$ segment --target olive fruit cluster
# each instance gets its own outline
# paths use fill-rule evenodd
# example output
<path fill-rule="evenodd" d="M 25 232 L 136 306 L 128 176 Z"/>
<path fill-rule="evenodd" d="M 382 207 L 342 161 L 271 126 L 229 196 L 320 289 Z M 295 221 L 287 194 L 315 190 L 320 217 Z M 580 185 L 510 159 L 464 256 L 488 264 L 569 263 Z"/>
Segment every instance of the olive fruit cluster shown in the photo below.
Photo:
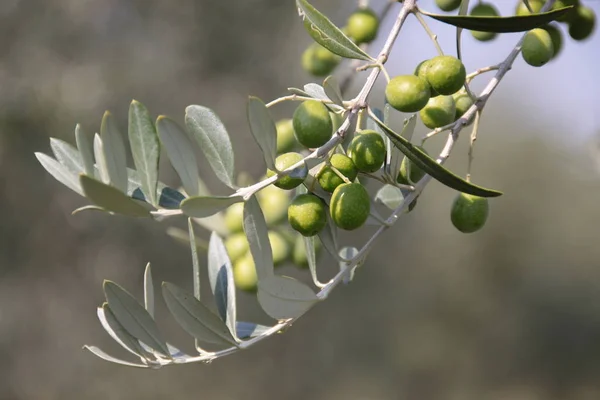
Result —
<path fill-rule="evenodd" d="M 359 8 L 350 15 L 345 26 L 341 30 L 357 44 L 370 43 L 376 38 L 379 27 L 379 18 L 375 12 L 369 8 Z M 341 61 L 341 57 L 333 53 L 317 43 L 313 43 L 302 53 L 302 68 L 313 76 L 322 77 L 329 75 L 337 66 Z"/>
<path fill-rule="evenodd" d="M 425 60 L 416 67 L 413 75 L 403 75 L 392 78 L 386 88 L 386 97 L 391 106 L 402 112 L 419 112 L 420 118 L 426 127 L 433 129 L 447 125 L 461 117 L 472 104 L 472 99 L 462 90 L 466 77 L 466 71 L 462 62 L 455 57 L 444 55 Z"/>

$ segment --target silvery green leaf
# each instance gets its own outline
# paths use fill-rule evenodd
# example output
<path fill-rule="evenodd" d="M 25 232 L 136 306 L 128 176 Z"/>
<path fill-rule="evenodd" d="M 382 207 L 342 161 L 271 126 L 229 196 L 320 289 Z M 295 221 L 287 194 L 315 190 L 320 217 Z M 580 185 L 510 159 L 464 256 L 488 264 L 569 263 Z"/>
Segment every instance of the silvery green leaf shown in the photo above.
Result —
<path fill-rule="evenodd" d="M 79 179 L 81 187 L 86 197 L 96 205 L 101 207 L 111 212 L 137 217 L 149 217 L 150 213 L 145 207 L 139 204 L 119 190 L 96 180 L 86 175 L 80 175 Z"/>
<path fill-rule="evenodd" d="M 393 144 L 390 139 L 386 135 L 387 151 L 387 166 L 388 164 L 387 170 L 388 176 L 392 179 L 397 179 L 399 174 L 403 157 L 404 156 L 400 150 L 395 146 Z M 417 118 L 415 113 L 412 116 L 404 120 L 403 128 L 400 135 L 410 141 L 413 135 L 416 125 Z"/>
<path fill-rule="evenodd" d="M 362 50 L 326 17 L 317 10 L 305 0 L 296 0 L 296 4 L 303 19 L 305 28 L 314 40 L 332 52 L 346 58 L 358 59 L 372 61 L 373 59 Z"/>
<path fill-rule="evenodd" d="M 59 139 L 54 138 L 50 138 L 50 145 L 57 161 L 69 170 L 70 173 L 76 176 L 84 172 L 85 168 L 83 161 L 79 152 L 74 146 Z"/>
<path fill-rule="evenodd" d="M 246 322 L 238 321 L 236 324 L 236 329 L 237 335 L 240 339 L 244 339 L 256 337 L 261 335 L 267 332 L 267 331 L 273 327 L 258 324 L 250 322 Z"/>
<path fill-rule="evenodd" d="M 109 355 L 96 346 L 89 346 L 87 345 L 83 347 L 93 354 L 100 358 L 113 363 L 122 365 L 126 366 L 142 368 L 148 368 L 148 365 L 143 364 L 139 364 L 133 363 L 119 359 Z"/>
<path fill-rule="evenodd" d="M 324 88 L 322 86 L 315 83 L 309 83 L 305 85 L 304 86 L 304 90 L 309 96 L 319 100 L 331 101 L 331 100 L 327 95 Z"/>
<path fill-rule="evenodd" d="M 216 114 L 211 110 L 205 107 L 196 105 L 191 105 L 186 108 L 185 123 L 189 133 L 193 136 L 206 157 L 209 163 L 219 180 L 231 188 L 235 187 L 233 178 L 234 168 L 234 157 L 233 150 L 229 136 L 223 124 Z"/>
<path fill-rule="evenodd" d="M 110 112 L 106 111 L 101 122 L 101 130 L 100 134 L 102 141 L 106 166 L 110 180 L 110 184 L 120 190 L 125 192 L 127 188 L 127 166 L 126 151 L 122 137 Z"/>
<path fill-rule="evenodd" d="M 291 87 L 287 89 L 290 93 L 300 96 L 305 97 L 311 97 L 310 94 L 309 94 L 303 90 L 298 88 Z"/>
<path fill-rule="evenodd" d="M 247 116 L 251 132 L 255 140 L 262 152 L 267 168 L 271 170 L 276 170 L 275 165 L 275 161 L 277 149 L 277 132 L 275 124 L 264 102 L 258 98 L 250 96 L 247 105 Z"/>
<path fill-rule="evenodd" d="M 78 176 L 74 175 L 64 166 L 54 159 L 42 153 L 36 152 L 35 155 L 38 160 L 47 172 L 64 185 L 79 194 L 83 196 L 84 195 L 80 185 Z"/>
<path fill-rule="evenodd" d="M 193 273 L 193 283 L 194 295 L 199 301 L 201 298 L 201 277 L 200 272 L 199 259 L 197 250 L 196 239 L 194 228 L 192 223 L 191 218 L 188 218 L 188 237 L 190 245 L 192 259 Z"/>
<path fill-rule="evenodd" d="M 180 209 L 180 204 L 186 197 L 178 191 L 167 186 L 163 183 L 159 181 L 157 187 L 159 194 L 159 207 L 167 209 Z M 127 195 L 137 200 L 148 203 L 148 202 L 141 189 L 141 183 L 138 172 L 132 169 L 128 169 L 128 184 Z"/>
<path fill-rule="evenodd" d="M 199 176 L 196 158 L 193 149 L 191 141 L 187 135 L 179 126 L 176 122 L 169 118 L 164 116 L 159 116 L 156 122 L 156 128 L 160 139 L 165 149 L 170 162 L 180 178 L 183 186 L 188 196 L 195 196 L 199 195 Z"/>
<path fill-rule="evenodd" d="M 154 288 L 151 270 L 151 265 L 152 264 L 148 263 L 145 269 L 144 278 L 144 304 L 146 309 L 153 319 L 154 317 L 154 304 L 155 306 Z"/>
<path fill-rule="evenodd" d="M 307 260 L 312 279 L 315 285 L 320 288 L 324 286 L 318 279 L 317 274 L 315 242 L 315 237 L 308 237 L 302 236 L 302 240 L 304 241 L 304 248 L 306 252 Z"/>
<path fill-rule="evenodd" d="M 77 124 L 75 130 L 75 135 L 77 147 L 81 158 L 84 165 L 84 170 L 85 174 L 94 177 L 94 165 L 93 146 L 87 134 L 83 130 L 79 124 Z"/>
<path fill-rule="evenodd" d="M 210 285 L 214 296 L 218 314 L 228 327 L 230 332 L 235 339 L 236 335 L 236 302 L 235 287 L 231 262 L 222 240 L 217 234 L 213 232 L 210 238 L 208 256 L 208 270 Z"/>
<path fill-rule="evenodd" d="M 105 281 L 103 286 L 105 295 L 110 308 L 117 320 L 128 333 L 162 355 L 167 356 L 169 353 L 166 343 L 159 331 L 154 320 L 142 305 L 130 294 L 114 282 L 109 281 Z"/>
<path fill-rule="evenodd" d="M 97 309 L 97 315 L 103 327 L 114 340 L 129 352 L 139 357 L 143 362 L 148 359 L 149 354 L 142 348 L 139 341 L 127 332 L 117 320 L 107 303 L 105 303 Z"/>
<path fill-rule="evenodd" d="M 327 216 L 327 223 L 324 229 L 319 232 L 318 235 L 320 240 L 327 252 L 333 256 L 334 258 L 338 259 L 337 230 L 333 222 L 328 214 Z"/>
<path fill-rule="evenodd" d="M 344 247 L 339 251 L 340 261 L 339 263 L 340 267 L 340 271 L 344 271 L 348 266 L 349 261 L 353 259 L 357 255 L 359 251 L 354 247 Z M 346 284 L 353 280 L 356 267 L 355 265 L 343 279 L 343 282 Z"/>
<path fill-rule="evenodd" d="M 212 197 L 199 196 L 188 198 L 181 202 L 180 207 L 183 213 L 186 215 L 197 218 L 205 218 L 225 209 L 233 204 L 243 201 L 243 198 L 239 196 L 230 197 L 224 196 L 214 196 Z"/>
<path fill-rule="evenodd" d="M 128 134 L 132 153 L 135 166 L 138 173 L 141 185 L 141 189 L 151 205 L 158 206 L 157 192 L 158 172 L 160 152 L 160 145 L 158 137 L 149 112 L 145 106 L 134 99 L 130 104 Z"/>
<path fill-rule="evenodd" d="M 268 236 L 268 230 L 263 213 L 258 202 L 254 194 L 246 202 L 244 208 L 244 213 L 243 228 L 248 240 L 251 253 L 254 261 L 259 282 L 273 275 L 274 273 L 274 265 L 271 246 Z"/>
<path fill-rule="evenodd" d="M 334 76 L 328 76 L 323 83 L 323 88 L 327 97 L 330 99 L 336 104 L 343 107 L 343 98 L 341 92 L 340 86 L 337 80 Z"/>
<path fill-rule="evenodd" d="M 386 184 L 379 189 L 375 196 L 375 200 L 383 204 L 391 210 L 395 209 L 403 202 L 404 198 L 401 191 L 398 187 L 392 185 Z"/>
<path fill-rule="evenodd" d="M 258 282 L 258 299 L 259 303 L 265 312 L 274 319 L 281 320 L 299 317 L 311 308 L 318 300 L 311 288 L 301 282 L 290 277 L 271 275 Z"/>
<path fill-rule="evenodd" d="M 81 207 L 80 207 L 72 211 L 71 214 L 72 215 L 78 214 L 78 213 L 86 211 L 98 211 L 106 213 L 108 213 L 110 212 L 105 209 L 94 205 L 89 205 Z"/>
<path fill-rule="evenodd" d="M 194 337 L 200 341 L 221 345 L 238 345 L 232 336 L 224 322 L 215 314 L 191 294 L 171 283 L 163 282 L 163 296 L 168 308 L 182 328 Z"/>
<path fill-rule="evenodd" d="M 93 147 L 94 151 L 95 161 L 96 159 L 96 165 L 98 169 L 100 181 L 106 184 L 110 184 L 110 178 L 106 161 L 104 154 L 104 148 L 102 140 L 99 134 L 96 133 L 94 137 Z"/>

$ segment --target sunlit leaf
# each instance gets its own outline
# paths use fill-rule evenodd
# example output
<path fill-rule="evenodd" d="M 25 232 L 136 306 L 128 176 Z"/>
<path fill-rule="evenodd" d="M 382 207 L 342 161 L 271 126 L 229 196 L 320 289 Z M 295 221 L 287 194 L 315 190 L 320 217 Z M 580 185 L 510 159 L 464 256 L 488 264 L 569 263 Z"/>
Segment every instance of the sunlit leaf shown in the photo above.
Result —
<path fill-rule="evenodd" d="M 144 304 L 146 309 L 153 319 L 154 317 L 154 309 L 155 305 L 154 288 L 151 270 L 151 265 L 152 264 L 148 263 L 145 269 L 144 278 Z"/>
<path fill-rule="evenodd" d="M 97 309 L 97 315 L 103 327 L 112 338 L 124 348 L 131 353 L 141 358 L 144 363 L 148 358 L 148 354 L 142 347 L 139 341 L 125 330 L 116 318 L 107 303 L 104 303 L 103 306 Z"/>
<path fill-rule="evenodd" d="M 127 188 L 127 166 L 126 153 L 123 139 L 110 112 L 106 111 L 101 122 L 101 131 L 100 135 L 102 139 L 104 157 L 109 178 L 110 184 L 120 190 L 125 192 Z"/>
<path fill-rule="evenodd" d="M 258 281 L 258 301 L 265 312 L 274 319 L 281 320 L 299 317 L 311 308 L 318 300 L 313 291 L 305 284 L 290 277 L 272 275 Z"/>
<path fill-rule="evenodd" d="M 74 146 L 59 139 L 54 138 L 50 138 L 50 145 L 53 153 L 57 161 L 69 170 L 69 172 L 75 176 L 77 176 L 85 171 L 85 167 L 79 151 Z"/>
<path fill-rule="evenodd" d="M 233 150 L 229 136 L 223 124 L 216 114 L 211 110 L 205 107 L 197 105 L 191 105 L 186 108 L 185 123 L 188 131 L 196 141 L 203 152 L 216 175 L 223 183 L 232 188 L 235 187 L 233 178 L 234 168 L 234 157 Z"/>
<path fill-rule="evenodd" d="M 129 114 L 129 125 L 128 132 L 131 149 L 135 166 L 138 173 L 141 185 L 141 189 L 151 205 L 158 206 L 157 188 L 159 159 L 160 155 L 160 145 L 158 137 L 149 112 L 145 106 L 134 99 L 130 105 Z"/>
<path fill-rule="evenodd" d="M 271 246 L 268 236 L 268 230 L 263 213 L 255 194 L 246 201 L 244 208 L 244 213 L 243 228 L 248 240 L 252 256 L 254 261 L 259 282 L 273 275 L 274 265 Z"/>
<path fill-rule="evenodd" d="M 104 146 L 101 138 L 99 134 L 95 134 L 94 139 L 93 145 L 94 155 L 96 162 L 96 166 L 98 170 L 99 174 L 99 180 L 106 184 L 110 184 L 110 178 L 107 164 L 106 159 L 104 155 Z"/>
<path fill-rule="evenodd" d="M 376 194 L 375 200 L 383 204 L 391 210 L 395 209 L 403 202 L 404 198 L 400 189 L 392 185 L 386 184 L 379 189 Z"/>
<path fill-rule="evenodd" d="M 54 159 L 43 153 L 36 152 L 35 155 L 40 163 L 48 173 L 61 183 L 77 193 L 83 196 L 84 195 L 80 185 L 78 176 L 74 175 L 64 166 Z"/>
<path fill-rule="evenodd" d="M 262 152 L 267 168 L 271 170 L 276 170 L 275 165 L 275 161 L 277 149 L 277 132 L 275 124 L 266 106 L 262 100 L 251 96 L 248 101 L 247 106 L 247 116 L 251 132 L 255 140 Z"/>
<path fill-rule="evenodd" d="M 186 215 L 197 218 L 202 218 L 210 216 L 220 211 L 225 209 L 233 204 L 243 201 L 243 198 L 238 196 L 233 197 L 219 196 L 206 197 L 204 196 L 198 196 L 196 197 L 191 197 L 182 201 L 180 205 L 182 212 Z"/>
<path fill-rule="evenodd" d="M 299 10 L 300 15 L 303 19 L 305 28 L 313 39 L 324 47 L 334 53 L 347 58 L 366 60 L 372 60 L 372 58 L 368 55 L 349 38 L 325 16 L 321 13 L 305 0 L 296 0 L 296 4 Z"/>
<path fill-rule="evenodd" d="M 258 324 L 250 322 L 246 322 L 238 321 L 236 324 L 236 328 L 237 336 L 241 339 L 245 339 L 259 336 L 267 332 L 267 331 L 273 327 Z"/>
<path fill-rule="evenodd" d="M 122 192 L 115 188 L 94 179 L 86 175 L 80 175 L 80 184 L 86 197 L 96 205 L 115 213 L 137 217 L 150 217 L 149 211 L 143 206 L 139 204 Z"/>
<path fill-rule="evenodd" d="M 122 365 L 126 366 L 142 368 L 148 368 L 148 365 L 142 364 L 133 363 L 119 359 L 109 355 L 99 348 L 95 346 L 89 346 L 87 345 L 83 348 L 89 351 L 93 354 L 100 358 L 113 363 Z"/>
<path fill-rule="evenodd" d="M 164 116 L 159 116 L 156 123 L 157 132 L 169 159 L 173 167 L 179 176 L 182 184 L 188 196 L 195 196 L 199 195 L 199 176 L 196 158 L 193 149 L 192 144 L 188 136 L 179 126 L 176 122 L 169 118 Z"/>
<path fill-rule="evenodd" d="M 339 254 L 340 258 L 339 265 L 340 267 L 340 271 L 344 271 L 349 265 L 349 260 L 353 259 L 359 252 L 355 247 L 345 247 L 340 250 Z M 353 280 L 355 271 L 357 266 L 354 266 L 349 272 L 343 279 L 343 282 L 346 284 Z"/>
<path fill-rule="evenodd" d="M 334 76 L 329 76 L 324 80 L 323 84 L 323 88 L 327 97 L 333 101 L 337 105 L 343 106 L 343 98 L 341 92 L 340 86 L 337 80 Z"/>
<path fill-rule="evenodd" d="M 84 165 L 84 170 L 85 174 L 94 177 L 94 165 L 93 146 L 87 134 L 83 130 L 79 124 L 77 124 L 75 129 L 75 133 L 77 148 L 80 154 L 80 156 Z"/>

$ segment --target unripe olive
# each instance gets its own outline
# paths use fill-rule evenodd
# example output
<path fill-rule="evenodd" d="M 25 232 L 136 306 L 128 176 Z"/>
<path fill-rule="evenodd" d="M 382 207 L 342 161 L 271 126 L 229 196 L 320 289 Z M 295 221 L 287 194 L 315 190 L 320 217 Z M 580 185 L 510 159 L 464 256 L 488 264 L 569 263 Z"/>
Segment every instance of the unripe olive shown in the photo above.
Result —
<path fill-rule="evenodd" d="M 386 88 L 385 92 L 388 103 L 397 110 L 403 112 L 412 113 L 417 112 L 425 106 L 430 97 L 430 87 L 426 80 L 414 75 L 401 75 L 391 79 Z"/>
<path fill-rule="evenodd" d="M 425 80 L 427 80 L 426 73 L 429 63 L 430 60 L 425 60 L 420 63 L 419 63 L 415 69 L 414 74 Z M 430 86 L 430 95 L 431 97 L 435 97 L 439 95 L 439 93 L 432 88 Z"/>
<path fill-rule="evenodd" d="M 283 119 L 276 122 L 277 138 L 277 153 L 279 154 L 288 152 L 293 151 L 297 144 L 294 133 L 293 124 L 291 119 Z"/>
<path fill-rule="evenodd" d="M 277 157 L 275 161 L 275 166 L 280 172 L 290 167 L 303 159 L 303 157 L 300 153 L 290 152 L 289 153 L 285 153 Z M 292 177 L 288 175 L 279 178 L 274 184 L 276 186 L 282 189 L 290 190 L 300 185 L 304 180 L 306 176 L 302 177 Z M 270 177 L 276 174 L 271 170 L 267 170 L 267 176 Z"/>
<path fill-rule="evenodd" d="M 470 15 L 475 16 L 491 16 L 489 17 L 499 16 L 499 14 L 495 7 L 489 3 L 478 2 L 471 10 Z M 497 34 L 493 32 L 471 31 L 472 36 L 479 41 L 489 41 L 495 38 Z"/>
<path fill-rule="evenodd" d="M 552 24 L 548 24 L 541 28 L 548 32 L 552 40 L 553 48 L 554 50 L 553 59 L 556 58 L 562 49 L 563 45 L 563 35 L 560 29 L 556 25 Z"/>
<path fill-rule="evenodd" d="M 236 203 L 226 209 L 224 215 L 225 225 L 230 234 L 241 232 L 243 229 L 243 220 L 244 202 L 239 202 L 241 203 Z"/>
<path fill-rule="evenodd" d="M 417 182 L 422 179 L 425 173 L 422 169 L 415 165 L 416 164 L 406 157 L 405 156 L 401 164 L 399 173 L 397 178 L 397 182 L 401 184 L 407 185 L 411 185 Z M 421 146 L 416 146 L 425 153 L 428 154 L 426 150 Z M 410 173 L 408 172 L 410 168 Z M 408 179 L 410 175 L 410 180 Z"/>
<path fill-rule="evenodd" d="M 288 256 L 290 251 L 290 247 L 284 237 L 279 233 L 275 231 L 269 231 L 268 236 L 271 248 L 274 265 L 279 265 L 285 261 Z"/>
<path fill-rule="evenodd" d="M 453 96 L 438 96 L 430 99 L 427 104 L 419 113 L 421 120 L 426 127 L 433 129 L 447 125 L 455 121 L 456 108 Z"/>
<path fill-rule="evenodd" d="M 250 252 L 249 252 L 233 264 L 233 274 L 234 282 L 237 288 L 241 290 L 252 292 L 256 291 L 257 287 L 258 279 L 255 264 Z"/>
<path fill-rule="evenodd" d="M 526 34 L 522 44 L 522 56 L 526 63 L 532 66 L 539 67 L 545 64 L 552 59 L 554 52 L 552 40 L 548 31 L 540 28 L 537 28 L 530 31 Z"/>
<path fill-rule="evenodd" d="M 462 62 L 454 56 L 436 56 L 429 61 L 425 74 L 428 82 L 432 89 L 442 95 L 450 95 L 456 92 L 462 88 L 465 82 L 466 76 L 466 71 Z"/>
<path fill-rule="evenodd" d="M 369 173 L 379 170 L 382 166 L 385 160 L 386 148 L 385 143 L 380 134 L 372 130 L 363 130 L 354 137 L 348 149 L 348 152 L 354 164 L 359 171 Z"/>
<path fill-rule="evenodd" d="M 489 206 L 487 198 L 480 197 L 463 193 L 458 194 L 453 203 L 451 211 L 451 220 L 453 225 L 460 231 L 464 233 L 472 233 L 482 228 L 486 222 L 489 212 Z"/>
<path fill-rule="evenodd" d="M 435 2 L 438 7 L 443 11 L 449 12 L 452 11 L 456 10 L 460 5 L 461 4 L 461 0 L 436 0 Z"/>
<path fill-rule="evenodd" d="M 568 23 L 570 23 L 577 14 L 577 9 L 579 5 L 579 0 L 556 0 L 552 7 L 552 10 L 563 8 L 569 6 L 575 6 L 575 8 L 563 15 L 557 18 L 557 21 Z"/>
<path fill-rule="evenodd" d="M 295 111 L 293 117 L 293 125 L 295 136 L 299 143 L 308 148 L 318 148 L 327 142 L 332 136 L 333 127 L 331 118 L 327 107 L 319 101 L 313 100 L 308 100 L 300 104 Z"/>
<path fill-rule="evenodd" d="M 329 161 L 329 165 L 325 166 L 319 173 L 317 178 L 320 186 L 326 191 L 332 193 L 336 187 L 345 182 L 332 168 L 333 167 L 351 182 L 356 178 L 358 171 L 352 159 L 345 155 L 341 154 L 334 154 Z"/>
<path fill-rule="evenodd" d="M 351 14 L 347 22 L 346 29 L 347 35 L 351 37 L 357 44 L 368 43 L 372 41 L 376 38 L 379 26 L 379 20 L 377 14 L 372 10 L 368 8 L 364 8 L 356 11 Z"/>
<path fill-rule="evenodd" d="M 224 244 L 227 252 L 232 263 L 234 263 L 247 253 L 249 250 L 249 243 L 246 236 L 244 232 L 239 232 L 230 236 L 225 240 Z"/>
<path fill-rule="evenodd" d="M 312 194 L 300 194 L 293 199 L 288 209 L 288 220 L 292 228 L 304 236 L 314 236 L 324 228 L 327 222 L 327 213 L 325 203 L 318 197 Z"/>
<path fill-rule="evenodd" d="M 579 6 L 572 12 L 573 16 L 569 23 L 569 34 L 572 39 L 579 41 L 585 40 L 591 35 L 594 30 L 595 26 L 595 19 L 596 19 L 594 11 L 591 8 L 583 6 Z"/>
<path fill-rule="evenodd" d="M 320 77 L 329 75 L 337 66 L 341 62 L 341 57 L 333 53 L 316 42 L 310 45 L 304 52 L 302 56 L 302 68 L 312 75 Z"/>
<path fill-rule="evenodd" d="M 469 95 L 464 91 L 460 91 L 452 95 L 453 99 L 454 97 L 456 111 L 454 119 L 455 121 L 462 117 L 473 104 L 473 101 Z"/>
<path fill-rule="evenodd" d="M 525 16 L 530 15 L 532 14 L 527 7 L 524 2 L 525 1 L 520 0 L 516 8 L 515 14 L 518 16 Z M 539 13 L 544 4 L 544 1 L 540 0 L 529 0 L 529 4 L 534 14 L 535 14 Z"/>
<path fill-rule="evenodd" d="M 290 200 L 287 192 L 272 185 L 271 185 L 258 192 L 257 198 L 264 215 L 267 226 L 271 227 L 281 222 L 286 218 L 288 205 Z"/>
<path fill-rule="evenodd" d="M 370 198 L 365 188 L 359 183 L 345 183 L 336 188 L 332 195 L 330 203 L 330 214 L 333 221 L 339 228 L 346 230 L 354 230 L 364 225 L 370 214 Z"/>

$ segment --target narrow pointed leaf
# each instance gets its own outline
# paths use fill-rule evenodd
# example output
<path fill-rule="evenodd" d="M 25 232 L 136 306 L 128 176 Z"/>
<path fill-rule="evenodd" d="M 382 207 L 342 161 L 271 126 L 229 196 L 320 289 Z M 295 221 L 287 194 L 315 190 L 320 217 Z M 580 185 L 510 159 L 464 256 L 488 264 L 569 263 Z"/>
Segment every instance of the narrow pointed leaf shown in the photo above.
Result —
<path fill-rule="evenodd" d="M 103 360 L 122 365 L 126 366 L 142 368 L 148 368 L 148 365 L 134 363 L 122 360 L 109 355 L 99 348 L 95 346 L 90 346 L 86 345 L 84 348 Z"/>
<path fill-rule="evenodd" d="M 309 96 L 319 100 L 330 101 L 332 101 L 331 100 L 326 93 L 324 88 L 322 86 L 315 83 L 309 83 L 305 85 L 304 84 L 304 89 Z"/>
<path fill-rule="evenodd" d="M 93 144 L 95 160 L 96 160 L 96 165 L 98 169 L 100 181 L 106 184 L 110 184 L 110 178 L 109 174 L 106 160 L 104 154 L 104 148 L 102 140 L 99 134 L 95 134 L 94 139 L 94 144 Z"/>
<path fill-rule="evenodd" d="M 109 281 L 105 281 L 103 286 L 105 295 L 110 308 L 117 320 L 128 333 L 154 350 L 165 356 L 170 355 L 165 341 L 159 331 L 154 320 L 142 305 L 130 294 L 114 282 Z"/>
<path fill-rule="evenodd" d="M 67 168 L 54 159 L 43 153 L 36 152 L 35 155 L 40 163 L 48 173 L 61 183 L 77 193 L 83 196 L 84 194 L 79 182 L 79 178 L 71 173 Z"/>
<path fill-rule="evenodd" d="M 265 333 L 273 327 L 269 326 L 266 326 L 250 322 L 237 321 L 236 324 L 236 329 L 237 335 L 240 339 L 244 339 L 256 337 L 261 335 Z"/>
<path fill-rule="evenodd" d="M 324 80 L 323 84 L 323 88 L 328 98 L 332 100 L 337 105 L 343 106 L 343 98 L 341 92 L 340 86 L 337 80 L 334 76 L 329 76 Z"/>
<path fill-rule="evenodd" d="M 377 121 L 394 145 L 408 158 L 418 167 L 437 180 L 441 183 L 449 187 L 462 192 L 482 197 L 496 197 L 502 195 L 502 192 L 497 191 L 478 186 L 466 181 L 448 170 L 431 158 L 425 153 L 407 140 L 396 133 L 380 121 Z"/>
<path fill-rule="evenodd" d="M 387 143 L 388 143 L 387 156 L 389 160 L 388 163 L 388 173 L 389 177 L 393 179 L 397 179 L 400 170 L 403 157 L 403 153 L 395 146 L 393 144 L 390 139 L 386 135 Z M 402 137 L 410 141 L 413 135 L 416 125 L 417 119 L 415 114 L 408 118 L 404 120 L 403 128 L 400 134 Z"/>
<path fill-rule="evenodd" d="M 148 263 L 145 270 L 144 277 L 144 304 L 146 309 L 153 319 L 154 317 L 155 300 L 154 291 L 154 287 L 152 277 L 151 269 L 151 265 L 152 264 Z"/>
<path fill-rule="evenodd" d="M 205 107 L 197 105 L 191 105 L 186 108 L 185 123 L 189 133 L 194 138 L 206 157 L 211 167 L 220 181 L 232 188 L 235 187 L 233 178 L 234 168 L 234 157 L 233 150 L 229 136 L 223 124 L 216 114 L 211 110 Z"/>
<path fill-rule="evenodd" d="M 101 130 L 100 135 L 102 139 L 104 153 L 104 157 L 111 185 L 124 192 L 127 190 L 127 163 L 125 147 L 122 137 L 111 114 L 107 111 L 104 115 L 101 124 Z"/>
<path fill-rule="evenodd" d="M 191 142 L 188 136 L 179 126 L 176 122 L 165 116 L 159 116 L 156 123 L 157 132 L 173 167 L 179 176 L 182 184 L 189 197 L 199 195 L 199 176 L 197 163 Z"/>
<path fill-rule="evenodd" d="M 198 196 L 196 197 L 191 197 L 181 202 L 180 206 L 183 213 L 189 216 L 197 218 L 203 218 L 208 217 L 220 211 L 225 209 L 233 204 L 243 201 L 243 198 L 239 196 L 232 197 L 220 196 L 204 197 L 206 196 Z"/>
<path fill-rule="evenodd" d="M 300 240 L 303 240 L 304 244 L 304 248 L 306 252 L 307 260 L 312 279 L 315 285 L 320 288 L 324 286 L 318 279 L 317 272 L 316 254 L 315 245 L 315 237 L 309 237 L 301 236 Z"/>
<path fill-rule="evenodd" d="M 159 207 L 167 209 L 180 209 L 180 204 L 186 197 L 178 191 L 167 186 L 163 183 L 159 181 L 157 185 L 159 196 Z M 127 195 L 137 200 L 149 203 L 141 189 L 141 182 L 140 177 L 137 171 L 128 168 L 128 182 Z"/>
<path fill-rule="evenodd" d="M 258 299 L 259 303 L 265 312 L 274 319 L 281 320 L 299 317 L 311 308 L 318 300 L 315 294 L 308 286 L 301 282 L 290 277 L 272 275 L 258 282 Z"/>
<path fill-rule="evenodd" d="M 50 145 L 57 161 L 69 170 L 69 172 L 76 176 L 84 172 L 85 168 L 83 161 L 79 152 L 75 147 L 68 143 L 56 138 L 50 138 Z"/>
<path fill-rule="evenodd" d="M 201 299 L 201 280 L 199 260 L 196 241 L 197 241 L 195 234 L 194 228 L 192 223 L 191 218 L 188 218 L 188 236 L 191 252 L 193 272 L 193 289 L 195 298 L 199 300 Z"/>
<path fill-rule="evenodd" d="M 96 205 L 101 207 L 109 211 L 120 214 L 137 217 L 149 217 L 150 213 L 143 205 L 139 204 L 119 190 L 94 179 L 86 175 L 81 175 L 79 178 L 81 187 L 86 197 Z"/>
<path fill-rule="evenodd" d="M 191 294 L 171 283 L 164 282 L 162 288 L 165 301 L 171 313 L 184 330 L 200 341 L 222 345 L 238 345 L 232 336 L 224 322 Z"/>
<path fill-rule="evenodd" d="M 243 228 L 248 240 L 251 253 L 254 261 L 259 282 L 273 275 L 274 273 L 274 266 L 271 246 L 268 236 L 268 230 L 263 213 L 258 202 L 254 194 L 246 202 L 244 208 L 244 213 Z"/>
<path fill-rule="evenodd" d="M 213 232 L 209 241 L 208 262 L 208 272 L 211 289 L 214 296 L 218 314 L 228 327 L 230 332 L 235 339 L 236 335 L 236 302 L 235 287 L 231 262 L 222 240 L 217 234 Z"/>
<path fill-rule="evenodd" d="M 126 331 L 116 318 L 107 303 L 104 303 L 103 306 L 97 309 L 97 315 L 103 327 L 112 338 L 124 348 L 131 353 L 139 357 L 143 361 L 147 360 L 148 353 L 143 349 L 139 341 Z"/>
<path fill-rule="evenodd" d="M 519 32 L 524 32 L 539 27 L 556 20 L 560 17 L 572 11 L 573 5 L 555 10 L 537 14 L 533 14 L 522 16 L 496 17 L 486 16 L 448 15 L 435 14 L 420 10 L 423 14 L 440 21 L 457 27 L 476 31 L 502 33 Z"/>
<path fill-rule="evenodd" d="M 158 205 L 157 187 L 160 150 L 160 145 L 158 137 L 149 112 L 145 106 L 134 99 L 130 105 L 129 114 L 129 121 L 128 134 L 133 158 L 136 169 L 139 175 L 141 186 L 141 190 L 152 205 Z"/>
<path fill-rule="evenodd" d="M 296 4 L 299 10 L 300 15 L 303 19 L 305 27 L 311 37 L 317 42 L 332 52 L 346 58 L 366 60 L 372 60 L 372 58 L 361 49 L 325 16 L 321 13 L 305 0 L 296 0 Z"/>
<path fill-rule="evenodd" d="M 277 132 L 275 124 L 266 106 L 262 100 L 251 96 L 248 101 L 247 106 L 247 116 L 251 132 L 256 142 L 262 151 L 264 159 L 268 169 L 275 171 L 275 160 L 277 149 Z"/>
<path fill-rule="evenodd" d="M 85 174 L 94 177 L 94 165 L 93 146 L 87 134 L 83 130 L 79 124 L 77 124 L 75 130 L 75 134 L 77 147 L 84 165 L 84 170 Z"/>

